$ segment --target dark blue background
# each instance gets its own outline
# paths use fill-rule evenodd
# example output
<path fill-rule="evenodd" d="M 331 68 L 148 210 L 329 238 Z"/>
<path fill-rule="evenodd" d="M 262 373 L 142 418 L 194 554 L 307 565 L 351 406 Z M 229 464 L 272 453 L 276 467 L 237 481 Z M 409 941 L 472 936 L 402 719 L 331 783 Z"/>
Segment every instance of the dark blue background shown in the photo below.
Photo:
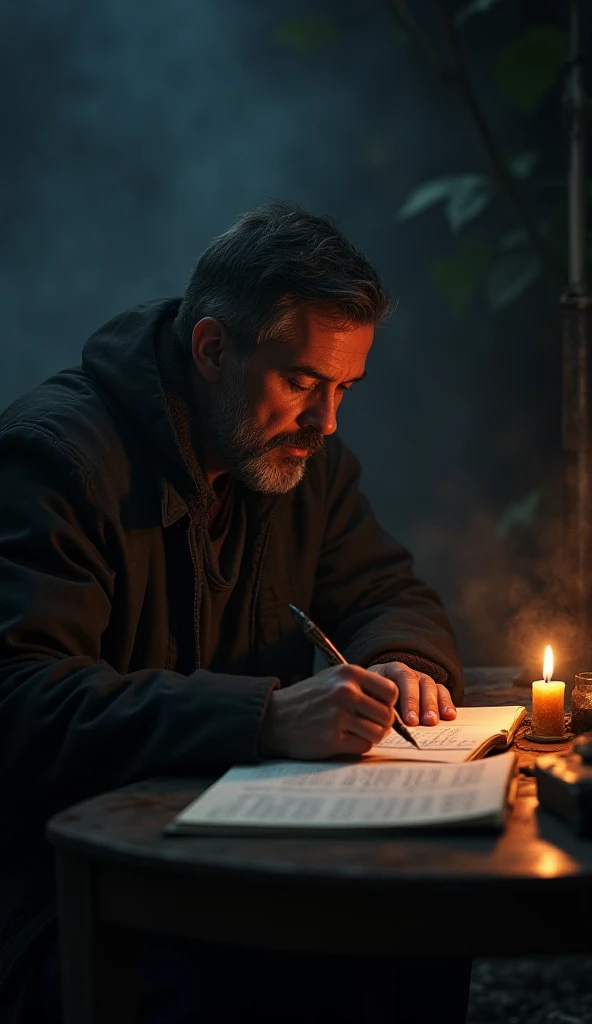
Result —
<path fill-rule="evenodd" d="M 333 215 L 381 271 L 399 304 L 389 326 L 378 333 L 365 380 L 342 404 L 340 429 L 364 462 L 364 485 L 384 526 L 414 549 L 419 570 L 440 589 L 460 636 L 462 652 L 469 663 L 512 663 L 541 638 L 524 625 L 538 581 L 539 547 L 526 555 L 519 535 L 503 539 L 498 528 L 507 507 L 541 488 L 544 506 L 553 510 L 558 493 L 560 328 L 557 295 L 539 283 L 507 310 L 491 314 L 480 292 L 464 317 L 456 320 L 430 280 L 429 264 L 450 251 L 450 234 L 440 207 L 417 219 L 398 223 L 395 212 L 417 182 L 444 173 L 487 169 L 458 99 L 433 75 L 414 48 L 395 42 L 392 16 L 382 0 L 328 0 L 324 3 L 252 0 L 102 0 L 85 6 L 72 0 L 33 0 L 2 7 L 0 42 L 3 228 L 0 237 L 2 327 L 0 407 L 63 366 L 76 363 L 85 337 L 114 313 L 147 298 L 181 293 L 201 249 L 239 214 L 275 196 Z M 556 152 L 558 167 L 565 167 L 565 144 L 553 105 L 537 123 L 528 123 L 488 84 L 490 58 L 520 12 L 476 18 L 471 29 L 471 68 L 491 124 L 513 152 L 535 145 Z M 336 19 L 341 33 L 329 45 L 304 53 L 276 41 L 275 32 L 286 20 L 320 12 Z M 515 222 L 501 202 L 489 216 Z M 410 5 L 430 25 L 430 4 Z"/>

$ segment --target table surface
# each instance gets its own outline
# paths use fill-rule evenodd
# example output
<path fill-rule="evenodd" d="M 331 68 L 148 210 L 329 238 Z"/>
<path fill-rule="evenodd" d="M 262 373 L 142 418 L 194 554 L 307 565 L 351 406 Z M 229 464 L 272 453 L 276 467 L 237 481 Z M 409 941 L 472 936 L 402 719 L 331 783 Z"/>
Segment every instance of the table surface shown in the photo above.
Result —
<path fill-rule="evenodd" d="M 63 851 L 121 865 L 133 865 L 182 873 L 197 872 L 203 877 L 249 878 L 270 883 L 297 878 L 307 883 L 392 886 L 423 889 L 454 885 L 505 885 L 544 884 L 546 892 L 551 882 L 567 886 L 592 880 L 592 842 L 578 839 L 559 820 L 537 807 L 535 779 L 521 773 L 518 797 L 504 833 L 414 831 L 387 836 L 309 838 L 299 837 L 163 837 L 162 828 L 213 780 L 206 778 L 159 778 L 146 780 L 84 802 L 55 816 L 48 826 L 49 840 Z M 511 685 L 517 670 L 488 668 L 468 670 L 466 704 L 530 704 L 530 689 Z M 522 768 L 534 762 L 534 755 L 518 751 Z"/>

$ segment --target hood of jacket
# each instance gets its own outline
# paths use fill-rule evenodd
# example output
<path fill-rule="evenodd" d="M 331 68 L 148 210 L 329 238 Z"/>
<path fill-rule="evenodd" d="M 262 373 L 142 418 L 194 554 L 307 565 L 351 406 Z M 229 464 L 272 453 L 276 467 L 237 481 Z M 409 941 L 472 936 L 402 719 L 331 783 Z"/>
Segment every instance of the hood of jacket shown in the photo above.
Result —
<path fill-rule="evenodd" d="M 82 351 L 82 368 L 109 401 L 117 404 L 119 412 L 130 421 L 136 434 L 145 440 L 147 450 L 161 456 L 154 460 L 160 474 L 163 503 L 163 525 L 169 525 L 188 509 L 202 518 L 215 500 L 214 491 L 205 478 L 198 454 L 199 427 L 194 404 L 197 398 L 188 385 L 187 359 L 181 350 L 172 325 L 182 299 L 170 298 L 147 301 L 116 316 L 98 329 L 87 341 Z M 243 486 L 244 499 L 256 509 L 257 515 L 263 515 L 275 505 L 277 497 L 255 493 Z"/>
<path fill-rule="evenodd" d="M 194 600 L 195 624 L 201 619 L 203 602 L 208 596 L 203 584 L 204 549 L 209 509 L 216 499 L 215 492 L 208 482 L 199 458 L 201 443 L 195 393 L 191 386 L 186 357 L 182 352 L 173 324 L 181 299 L 167 299 L 145 303 L 114 318 L 94 333 L 83 348 L 82 369 L 102 391 L 108 401 L 116 402 L 132 425 L 134 433 L 142 438 L 161 485 L 163 526 L 170 525 L 187 512 L 199 529 L 190 535 L 190 547 L 196 571 Z M 278 500 L 276 495 L 260 494 L 238 484 L 241 495 L 251 513 L 251 553 L 256 570 L 253 599 L 251 605 L 250 637 L 254 644 L 256 604 L 271 518 Z M 198 665 L 201 648 L 199 630 L 196 624 L 195 641 Z"/>
<path fill-rule="evenodd" d="M 120 411 L 132 424 L 135 431 L 145 440 L 147 450 L 159 453 L 166 470 L 166 477 L 184 498 L 204 498 L 207 485 L 203 476 L 197 480 L 189 468 L 179 444 L 171 418 L 163 385 L 156 349 L 165 332 L 172 338 L 172 323 L 182 300 L 175 298 L 148 301 L 117 315 L 94 332 L 85 344 L 82 354 L 82 368 L 103 393 L 108 402 L 115 402 Z"/>

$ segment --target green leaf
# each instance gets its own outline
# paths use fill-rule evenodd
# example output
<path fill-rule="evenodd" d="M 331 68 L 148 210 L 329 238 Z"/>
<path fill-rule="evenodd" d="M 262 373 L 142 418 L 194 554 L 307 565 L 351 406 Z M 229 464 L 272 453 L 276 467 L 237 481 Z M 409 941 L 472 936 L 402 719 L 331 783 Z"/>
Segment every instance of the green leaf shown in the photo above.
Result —
<path fill-rule="evenodd" d="M 483 175 L 463 175 L 457 179 L 456 186 L 451 192 L 446 208 L 446 214 L 452 231 L 456 232 L 465 224 L 480 214 L 488 205 L 492 196 L 492 188 L 488 179 Z"/>
<path fill-rule="evenodd" d="M 391 29 L 391 34 L 394 41 L 399 46 L 405 47 L 410 46 L 411 38 L 408 32 L 397 24 L 394 24 Z"/>
<path fill-rule="evenodd" d="M 487 277 L 487 292 L 490 305 L 492 309 L 497 310 L 505 307 L 516 299 L 536 280 L 540 272 L 540 264 L 538 259 L 529 247 L 516 251 L 510 251 L 496 260 L 489 269 Z"/>
<path fill-rule="evenodd" d="M 417 215 L 439 202 L 446 201 L 446 215 L 452 230 L 457 231 L 466 223 L 478 215 L 488 204 L 492 196 L 492 186 L 486 175 L 478 174 L 463 174 L 443 177 L 426 182 L 413 190 L 397 214 L 398 220 L 404 220 Z"/>
<path fill-rule="evenodd" d="M 376 138 L 368 142 L 363 151 L 363 155 L 365 160 L 368 165 L 379 170 L 386 168 L 394 162 L 394 148 L 392 138 Z"/>
<path fill-rule="evenodd" d="M 522 229 L 516 229 L 507 233 L 500 239 L 499 246 L 502 251 L 510 251 L 523 246 L 527 245 L 527 237 L 526 232 Z"/>
<path fill-rule="evenodd" d="M 339 33 L 338 25 L 333 18 L 321 15 L 309 15 L 285 22 L 274 31 L 273 38 L 275 42 L 289 46 L 300 52 L 309 52 L 334 42 Z"/>
<path fill-rule="evenodd" d="M 406 201 L 397 213 L 397 218 L 402 221 L 417 215 L 436 203 L 448 198 L 456 177 L 446 177 L 430 180 L 412 190 Z"/>
<path fill-rule="evenodd" d="M 542 497 L 542 491 L 538 489 L 532 491 L 528 496 L 521 501 L 511 503 L 506 509 L 502 515 L 498 524 L 498 535 L 505 540 L 516 526 L 530 526 L 534 525 Z"/>
<path fill-rule="evenodd" d="M 455 17 L 455 21 L 458 26 L 462 25 L 472 16 L 479 13 L 483 13 L 489 10 L 501 0 L 473 0 L 459 10 Z"/>
<path fill-rule="evenodd" d="M 510 169 L 513 175 L 520 179 L 524 179 L 530 176 L 538 160 L 539 156 L 535 151 L 529 151 L 518 155 L 510 159 L 509 164 Z"/>
<path fill-rule="evenodd" d="M 435 287 L 448 301 L 454 314 L 458 316 L 466 310 L 473 295 L 480 274 L 484 267 L 491 257 L 491 247 L 485 244 L 477 243 L 466 243 L 459 255 L 438 260 L 432 267 L 432 276 Z"/>
<path fill-rule="evenodd" d="M 494 65 L 494 79 L 503 96 L 510 100 L 517 108 L 526 113 L 535 113 L 542 99 L 556 84 L 560 70 L 566 58 L 568 43 L 567 33 L 553 26 L 547 25 L 538 25 L 530 28 L 522 35 L 506 44 L 499 52 Z"/>

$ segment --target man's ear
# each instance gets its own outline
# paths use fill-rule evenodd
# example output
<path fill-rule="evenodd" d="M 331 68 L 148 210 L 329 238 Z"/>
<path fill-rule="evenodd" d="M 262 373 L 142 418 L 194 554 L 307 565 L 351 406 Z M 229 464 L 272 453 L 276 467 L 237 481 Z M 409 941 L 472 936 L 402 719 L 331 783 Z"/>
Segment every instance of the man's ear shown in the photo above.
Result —
<path fill-rule="evenodd" d="M 196 323 L 193 329 L 191 350 L 193 360 L 198 370 L 206 381 L 213 383 L 219 381 L 230 342 L 224 325 L 214 318 L 206 317 Z"/>

